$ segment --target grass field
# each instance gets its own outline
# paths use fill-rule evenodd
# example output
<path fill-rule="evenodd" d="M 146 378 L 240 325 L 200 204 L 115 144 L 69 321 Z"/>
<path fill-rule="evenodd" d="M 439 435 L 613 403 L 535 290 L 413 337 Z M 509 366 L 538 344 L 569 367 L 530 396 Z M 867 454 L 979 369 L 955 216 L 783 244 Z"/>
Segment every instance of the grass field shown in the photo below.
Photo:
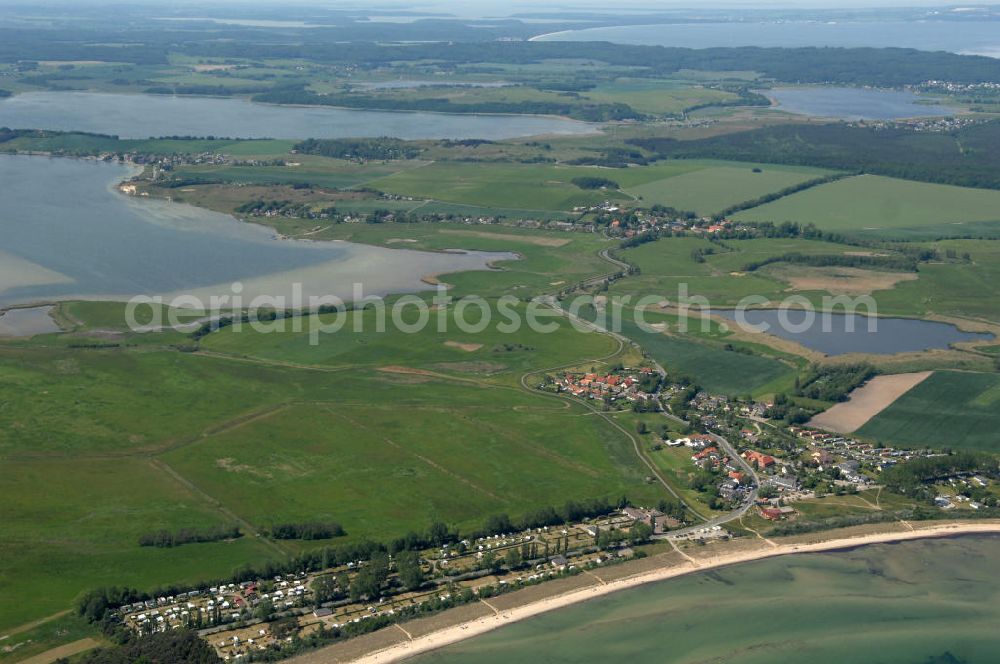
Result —
<path fill-rule="evenodd" d="M 248 183 L 279 184 L 302 183 L 325 188 L 347 188 L 360 186 L 398 172 L 420 167 L 424 162 L 414 160 L 385 163 L 378 162 L 361 164 L 335 159 L 305 155 L 293 155 L 293 166 L 199 165 L 182 166 L 175 170 L 175 177 L 198 177 L 242 184 Z"/>
<path fill-rule="evenodd" d="M 765 271 L 749 273 L 742 272 L 747 264 L 787 253 L 816 254 L 842 254 L 853 249 L 849 246 L 817 241 L 796 239 L 738 240 L 726 241 L 722 247 L 700 238 L 683 237 L 664 239 L 621 252 L 621 257 L 639 266 L 640 274 L 614 284 L 611 290 L 616 293 L 639 295 L 651 294 L 661 296 L 673 302 L 678 302 L 681 286 L 685 287 L 690 295 L 707 298 L 712 307 L 734 306 L 742 298 L 749 295 L 778 299 L 783 298 L 789 284 L 771 276 Z M 700 262 L 693 257 L 694 251 L 714 251 Z"/>
<path fill-rule="evenodd" d="M 327 518 L 341 522 L 349 534 L 385 539 L 439 520 L 465 527 L 476 527 L 486 515 L 502 512 L 521 513 L 538 505 L 558 503 L 571 496 L 613 496 L 640 486 L 643 475 L 630 446 L 626 447 L 617 432 L 592 420 L 581 407 L 564 408 L 561 402 L 546 403 L 522 392 L 477 385 L 456 385 L 403 374 L 351 380 L 360 397 L 323 405 L 300 405 L 272 415 L 240 430 L 209 437 L 200 444 L 168 453 L 165 458 L 172 466 L 252 523 Z"/>
<path fill-rule="evenodd" d="M 655 80 L 620 78 L 610 82 L 601 84 L 583 94 L 586 98 L 603 103 L 625 103 L 641 113 L 656 115 L 678 114 L 693 106 L 707 103 L 731 101 L 739 98 L 736 94 L 694 85 L 687 81 Z"/>
<path fill-rule="evenodd" d="M 762 296 L 775 303 L 792 293 L 792 285 L 798 279 L 818 274 L 819 270 L 788 264 L 776 264 L 751 273 L 742 272 L 746 264 L 789 253 L 839 255 L 857 251 L 858 247 L 810 240 L 784 239 L 730 240 L 722 248 L 699 238 L 669 238 L 620 252 L 621 257 L 639 266 L 641 273 L 612 285 L 611 292 L 617 294 L 656 295 L 677 303 L 682 286 L 690 296 L 703 296 L 714 307 L 732 307 L 747 295 Z M 1000 243 L 975 240 L 945 240 L 926 244 L 945 257 L 951 252 L 958 257 L 968 253 L 972 261 L 944 260 L 921 264 L 917 273 L 883 273 L 876 271 L 858 271 L 854 284 L 877 286 L 871 293 L 881 314 L 924 317 L 934 314 L 1000 321 Z M 806 297 L 816 306 L 821 306 L 823 295 L 843 287 L 843 280 L 831 279 L 826 287 L 817 279 L 803 281 L 812 286 L 811 290 L 794 290 L 794 294 Z M 715 253 L 698 262 L 692 257 L 692 251 L 714 249 Z"/>
<path fill-rule="evenodd" d="M 692 172 L 631 187 L 626 191 L 641 198 L 645 204 L 662 204 L 681 210 L 690 210 L 702 215 L 714 214 L 734 205 L 756 199 L 767 194 L 793 186 L 824 175 L 829 172 L 816 169 L 758 164 L 733 164 L 712 166 Z M 753 172 L 756 167 L 761 172 Z"/>
<path fill-rule="evenodd" d="M 877 297 L 880 310 L 890 313 L 925 315 L 931 313 L 987 319 L 993 321 L 1000 321 L 1000 243 L 988 241 L 968 240 L 949 240 L 931 244 L 942 253 L 953 251 L 958 255 L 969 254 L 972 263 L 939 262 L 921 266 L 918 280 L 899 284 L 892 290 L 880 292 Z"/>
<path fill-rule="evenodd" d="M 218 332 L 204 339 L 205 355 L 156 348 L 152 340 L 139 347 L 104 350 L 62 348 L 49 337 L 0 345 L 0 458 L 7 472 L 0 474 L 0 504 L 5 505 L 0 531 L 1 630 L 61 611 L 82 591 L 104 584 L 126 584 L 150 590 L 157 585 L 225 576 L 242 563 L 259 563 L 281 552 L 252 534 L 281 519 L 336 519 L 345 525 L 349 538 L 393 536 L 441 520 L 464 527 L 477 526 L 487 514 L 505 511 L 514 516 L 534 507 L 590 497 L 628 495 L 643 503 L 661 496 L 625 435 L 583 407 L 521 389 L 520 375 L 555 365 L 581 362 L 590 368 L 618 347 L 609 337 L 574 332 L 564 321 L 555 334 L 436 332 L 434 327 L 420 334 L 362 332 L 331 336 L 315 348 L 299 333 Z M 251 535 L 236 541 L 162 549 L 138 547 L 138 536 L 151 530 L 235 523 Z M 109 307 L 83 306 L 70 309 L 85 324 L 108 321 Z M 294 552 L 305 545 L 287 543 L 279 548 Z"/>
<path fill-rule="evenodd" d="M 0 498 L 4 506 L 4 518 L 0 522 L 0 591 L 6 599 L 0 605 L 0 630 L 61 611 L 79 594 L 101 585 L 128 585 L 151 589 L 157 585 L 225 576 L 241 561 L 260 562 L 274 555 L 255 538 L 166 549 L 137 546 L 140 535 L 163 528 L 201 527 L 232 522 L 199 496 L 145 459 L 123 457 L 95 459 L 82 457 L 48 458 L 7 458 L 3 458 L 4 473 L 0 474 Z M 43 422 L 42 427 L 56 431 Z"/>
<path fill-rule="evenodd" d="M 864 175 L 823 185 L 735 215 L 737 220 L 812 223 L 823 229 L 846 231 L 952 225 L 1000 220 L 1000 192 L 996 191 L 908 181 L 878 176 Z"/>
<path fill-rule="evenodd" d="M 983 450 L 995 452 L 1000 450 L 1000 441 L 995 433 L 1000 429 L 1000 374 L 938 371 L 877 415 L 858 431 L 860 435 L 904 446 Z"/>
<path fill-rule="evenodd" d="M 573 178 L 582 176 L 607 177 L 607 171 L 595 168 L 544 165 L 476 164 L 435 162 L 421 168 L 413 169 L 373 181 L 370 185 L 386 192 L 442 201 L 490 207 L 514 208 L 524 210 L 548 209 L 567 210 L 577 206 L 593 205 L 606 200 L 628 200 L 627 196 L 615 191 L 585 191 L 570 182 Z"/>
<path fill-rule="evenodd" d="M 647 166 L 613 170 L 581 166 L 438 162 L 416 169 L 411 169 L 371 182 L 371 186 L 391 193 L 480 206 L 528 210 L 566 210 L 607 200 L 634 200 L 642 197 L 644 204 L 658 203 L 701 213 L 717 212 L 733 204 L 749 200 L 822 175 L 824 171 L 816 169 L 697 160 L 671 160 Z M 571 179 L 584 176 L 609 178 L 621 185 L 621 190 L 585 191 L 572 184 Z M 753 173 L 755 167 L 762 168 L 762 173 Z"/>
<path fill-rule="evenodd" d="M 622 333 L 638 343 L 671 373 L 693 376 L 700 386 L 711 392 L 734 395 L 765 394 L 787 389 L 793 381 L 796 369 L 774 358 L 726 350 L 721 345 L 698 341 L 688 336 L 663 334 L 654 332 L 644 332 L 634 323 L 623 321 Z"/>

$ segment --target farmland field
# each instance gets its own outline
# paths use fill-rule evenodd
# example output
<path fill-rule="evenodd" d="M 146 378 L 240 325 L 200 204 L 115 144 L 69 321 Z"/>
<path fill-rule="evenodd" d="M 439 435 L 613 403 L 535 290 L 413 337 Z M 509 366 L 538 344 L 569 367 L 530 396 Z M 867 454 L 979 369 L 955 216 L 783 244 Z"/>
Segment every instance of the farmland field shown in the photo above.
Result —
<path fill-rule="evenodd" d="M 1000 375 L 983 373 L 937 371 L 873 418 L 856 433 L 860 435 L 904 446 L 983 450 L 995 452 L 1000 449 L 997 433 L 1000 428 Z"/>
<path fill-rule="evenodd" d="M 1000 191 L 977 189 L 908 181 L 878 176 L 864 175 L 823 185 L 735 215 L 736 220 L 812 223 L 823 229 L 841 231 L 904 228 L 927 226 L 957 225 L 974 222 L 1000 221 Z"/>
<path fill-rule="evenodd" d="M 594 168 L 544 165 L 474 164 L 436 162 L 427 166 L 398 173 L 369 183 L 373 187 L 391 193 L 455 203 L 526 210 L 567 210 L 576 206 L 593 205 L 607 199 L 628 200 L 623 194 L 611 191 L 585 191 L 569 182 L 576 177 L 587 176 L 598 177 L 607 176 L 606 171 Z"/>
<path fill-rule="evenodd" d="M 641 196 L 645 204 L 661 204 L 702 213 L 717 212 L 731 205 L 764 195 L 828 173 L 819 169 L 697 160 L 671 160 L 647 166 L 613 170 L 583 166 L 452 163 L 438 162 L 420 168 L 410 169 L 370 182 L 371 186 L 390 193 L 472 205 L 527 210 L 567 210 L 577 206 L 591 205 L 607 200 L 631 201 Z M 610 190 L 588 191 L 576 187 L 570 180 L 579 177 L 598 177 L 611 179 L 621 185 L 621 191 Z M 754 173 L 753 168 L 760 168 L 762 172 Z"/>
<path fill-rule="evenodd" d="M 717 213 L 733 205 L 756 199 L 764 195 L 796 185 L 829 173 L 818 169 L 758 164 L 733 164 L 729 165 L 710 166 L 704 169 L 632 187 L 626 191 L 640 197 L 646 205 L 660 204 L 705 215 Z M 761 172 L 754 172 L 758 167 Z"/>

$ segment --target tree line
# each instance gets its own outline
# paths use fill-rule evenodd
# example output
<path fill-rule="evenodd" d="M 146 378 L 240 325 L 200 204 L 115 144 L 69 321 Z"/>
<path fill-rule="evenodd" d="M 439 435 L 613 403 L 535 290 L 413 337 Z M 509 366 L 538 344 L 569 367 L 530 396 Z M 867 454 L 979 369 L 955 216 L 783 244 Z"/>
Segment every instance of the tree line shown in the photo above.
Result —
<path fill-rule="evenodd" d="M 298 143 L 294 146 L 294 150 L 303 154 L 310 154 L 334 158 L 361 161 L 411 159 L 416 157 L 424 150 L 413 143 L 399 139 L 386 137 L 378 138 L 344 139 L 308 139 Z"/>
<path fill-rule="evenodd" d="M 869 380 L 877 374 L 876 367 L 866 363 L 859 364 L 823 366 L 814 364 L 803 378 L 796 378 L 794 395 L 823 401 L 845 401 L 849 393 Z"/>
<path fill-rule="evenodd" d="M 918 272 L 918 258 L 906 255 L 868 256 L 840 254 L 804 254 L 797 252 L 783 253 L 747 263 L 743 266 L 742 271 L 747 272 L 754 272 L 768 265 L 779 263 L 786 263 L 817 267 L 849 267 L 907 272 Z"/>
<path fill-rule="evenodd" d="M 779 199 L 825 184 L 849 177 L 856 174 L 841 173 L 812 179 L 762 196 L 757 198 L 736 204 L 725 209 L 713 216 L 716 221 L 720 220 L 744 210 L 759 207 Z M 760 169 L 754 169 L 755 172 L 760 172 Z"/>
<path fill-rule="evenodd" d="M 606 189 L 620 189 L 619 183 L 613 180 L 607 178 L 590 176 L 573 177 L 570 182 L 581 189 L 589 190 Z"/>
<path fill-rule="evenodd" d="M 193 543 L 201 543 L 241 538 L 243 534 L 237 525 L 219 525 L 205 528 L 182 528 L 176 531 L 160 530 L 142 534 L 139 539 L 139 546 L 146 547 L 168 548 Z"/>
<path fill-rule="evenodd" d="M 323 522 L 313 521 L 294 523 L 281 523 L 271 526 L 268 532 L 270 538 L 284 540 L 318 540 L 344 536 L 346 532 L 340 523 L 329 521 Z"/>

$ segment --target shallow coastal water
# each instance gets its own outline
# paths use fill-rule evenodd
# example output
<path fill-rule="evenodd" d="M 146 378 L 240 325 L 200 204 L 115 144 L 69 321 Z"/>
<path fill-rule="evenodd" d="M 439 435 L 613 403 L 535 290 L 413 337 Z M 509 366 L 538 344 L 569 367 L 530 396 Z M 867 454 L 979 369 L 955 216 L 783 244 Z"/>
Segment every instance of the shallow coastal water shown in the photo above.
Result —
<path fill-rule="evenodd" d="M 374 111 L 314 106 L 282 106 L 253 103 L 244 99 L 158 95 L 39 91 L 20 94 L 0 101 L 0 127 L 80 131 L 113 135 L 125 138 L 142 138 L 168 136 L 212 136 L 234 138 L 329 138 L 390 136 L 406 139 L 467 138 L 498 139 L 547 134 L 578 134 L 595 132 L 594 125 L 557 117 Z"/>
<path fill-rule="evenodd" d="M 233 295 L 233 283 L 239 282 L 244 303 L 259 295 L 285 297 L 286 306 L 292 306 L 297 287 L 305 299 L 312 295 L 334 295 L 342 299 L 354 299 L 356 282 L 366 296 L 429 290 L 422 276 L 488 268 L 490 261 L 515 258 L 511 254 L 479 252 L 442 253 L 383 248 L 349 243 L 278 240 L 271 229 L 207 210 L 163 201 L 131 198 L 119 193 L 113 186 L 131 171 L 121 164 L 47 157 L 0 156 L 0 182 L 4 183 L 0 209 L 0 307 L 29 302 L 75 299 L 126 299 L 133 295 L 193 295 L 204 300 L 213 295 Z"/>
<path fill-rule="evenodd" d="M 831 553 L 794 555 L 738 565 L 627 590 L 542 615 L 411 660 L 419 664 L 473 662 L 484 664 L 518 661 L 546 663 L 627 662 L 632 664 L 697 663 L 771 664 L 781 662 L 888 664 L 985 664 L 996 661 L 996 626 L 1000 618 L 1000 585 L 995 572 L 1000 553 L 1000 537 L 965 537 L 875 545 Z"/>
<path fill-rule="evenodd" d="M 943 105 L 918 103 L 926 98 L 909 91 L 872 89 L 845 87 L 801 87 L 797 88 L 774 88 L 763 93 L 777 101 L 779 110 L 797 114 L 853 120 L 884 120 L 906 118 L 948 116 L 954 113 L 956 109 Z"/>
<path fill-rule="evenodd" d="M 993 339 L 993 334 L 965 332 L 950 323 L 902 318 L 872 318 L 854 314 L 836 314 L 815 312 L 811 317 L 801 310 L 794 309 L 784 312 L 772 309 L 751 309 L 739 314 L 747 324 L 780 338 L 791 340 L 828 355 L 840 355 L 850 353 L 890 354 L 947 348 L 953 343 Z M 740 323 L 737 312 L 730 310 L 719 310 L 712 312 Z"/>
<path fill-rule="evenodd" d="M 6 311 L 0 314 L 0 337 L 23 336 L 59 332 L 60 328 L 51 316 L 52 307 L 47 305 L 42 307 L 17 308 Z"/>
<path fill-rule="evenodd" d="M 752 46 L 769 47 L 897 47 L 933 51 L 940 50 L 966 54 L 978 54 L 996 57 L 1000 54 L 1000 32 L 995 21 L 903 21 L 879 20 L 875 21 L 776 21 L 631 25 L 573 30 L 541 35 L 534 39 L 552 41 L 606 41 L 625 44 L 640 44 L 695 48 Z"/>

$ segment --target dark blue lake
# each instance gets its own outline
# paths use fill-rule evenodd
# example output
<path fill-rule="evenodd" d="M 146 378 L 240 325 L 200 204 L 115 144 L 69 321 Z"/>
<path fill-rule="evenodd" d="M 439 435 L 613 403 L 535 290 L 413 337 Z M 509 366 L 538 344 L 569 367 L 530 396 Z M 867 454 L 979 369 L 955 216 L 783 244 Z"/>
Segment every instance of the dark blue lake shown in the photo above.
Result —
<path fill-rule="evenodd" d="M 860 353 L 884 355 L 948 348 L 954 343 L 994 339 L 993 334 L 962 331 L 950 323 L 902 318 L 867 317 L 862 315 L 809 312 L 798 309 L 785 311 L 770 309 L 753 309 L 740 312 L 733 310 L 712 310 L 717 314 L 740 324 L 741 320 L 763 332 L 798 343 L 808 348 L 833 356 L 851 353 Z"/>

